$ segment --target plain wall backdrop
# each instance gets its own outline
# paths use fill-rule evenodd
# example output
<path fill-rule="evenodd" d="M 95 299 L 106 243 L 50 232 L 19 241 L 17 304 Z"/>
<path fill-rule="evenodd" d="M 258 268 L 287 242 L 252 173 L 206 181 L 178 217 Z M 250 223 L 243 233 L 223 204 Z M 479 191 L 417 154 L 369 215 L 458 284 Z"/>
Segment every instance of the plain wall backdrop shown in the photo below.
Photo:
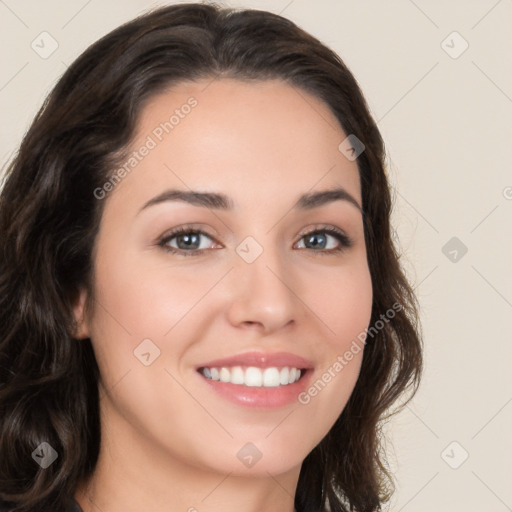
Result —
<path fill-rule="evenodd" d="M 422 384 L 416 398 L 386 428 L 390 462 L 398 487 L 388 509 L 394 512 L 512 512 L 512 320 L 512 0 L 395 0 L 383 1 L 289 0 L 233 0 L 219 3 L 229 6 L 259 8 L 284 15 L 317 37 L 340 55 L 358 80 L 386 142 L 390 176 L 395 200 L 393 219 L 407 272 L 420 300 L 425 348 L 425 370 Z M 122 23 L 153 7 L 177 2 L 73 0 L 65 2 L 57 0 L 0 0 L 1 65 L 0 84 L 0 162 L 3 167 L 16 149 L 42 101 L 69 64 L 90 44 Z"/>

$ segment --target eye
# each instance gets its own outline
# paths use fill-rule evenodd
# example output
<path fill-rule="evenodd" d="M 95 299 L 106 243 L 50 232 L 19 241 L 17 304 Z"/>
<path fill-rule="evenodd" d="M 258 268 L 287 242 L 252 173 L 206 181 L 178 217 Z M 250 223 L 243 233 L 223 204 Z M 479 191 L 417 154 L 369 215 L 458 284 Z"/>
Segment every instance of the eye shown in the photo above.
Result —
<path fill-rule="evenodd" d="M 321 254 L 330 254 L 341 251 L 350 247 L 353 245 L 353 241 L 342 231 L 332 227 L 322 227 L 324 228 L 319 228 L 302 235 L 299 245 L 302 241 L 302 248 L 310 249 Z M 332 241 L 332 239 L 336 239 L 338 243 Z M 331 239 L 331 243 L 329 245 L 329 238 Z M 303 243 L 302 240 L 306 240 Z"/>
<path fill-rule="evenodd" d="M 192 256 L 202 252 L 208 248 L 211 244 L 206 243 L 201 246 L 201 238 L 213 239 L 204 231 L 192 229 L 185 226 L 166 234 L 157 244 L 170 253 L 180 254 L 186 256 Z"/>
<path fill-rule="evenodd" d="M 213 240 L 213 237 L 201 230 L 195 229 L 189 226 L 183 226 L 164 235 L 158 243 L 158 245 L 168 252 L 185 256 L 192 256 L 201 254 L 210 248 L 212 244 L 207 242 L 201 243 L 204 239 Z M 298 249 L 305 249 L 322 254 L 327 255 L 342 251 L 352 246 L 354 242 L 342 231 L 333 227 L 321 227 L 302 235 L 298 243 Z"/>

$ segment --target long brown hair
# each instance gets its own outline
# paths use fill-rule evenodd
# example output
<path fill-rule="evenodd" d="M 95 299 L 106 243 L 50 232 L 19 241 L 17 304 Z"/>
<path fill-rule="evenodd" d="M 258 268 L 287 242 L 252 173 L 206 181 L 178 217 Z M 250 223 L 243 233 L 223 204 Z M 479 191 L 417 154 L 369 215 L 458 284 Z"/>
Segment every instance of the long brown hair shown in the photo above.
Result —
<path fill-rule="evenodd" d="M 297 512 L 377 511 L 393 490 L 381 443 L 381 427 L 397 397 L 411 398 L 418 386 L 422 364 L 422 350 L 416 298 L 402 271 L 390 227 L 391 198 L 384 166 L 385 146 L 357 83 L 339 56 L 289 20 L 266 11 L 224 9 L 213 4 L 191 4 L 164 6 L 121 26 L 92 45 L 66 70 L 35 118 L 7 172 L 0 203 L 0 501 L 13 512 L 64 511 L 80 482 L 94 471 L 100 444 L 98 369 L 90 341 L 73 339 L 73 304 L 80 286 L 91 291 L 91 253 L 105 201 L 96 200 L 94 191 L 105 183 L 133 136 L 139 114 L 146 100 L 173 84 L 203 78 L 227 77 L 248 80 L 280 79 L 319 98 L 329 106 L 346 134 L 354 134 L 366 147 L 357 159 L 361 184 L 365 236 L 373 289 L 372 326 L 397 303 L 396 314 L 366 342 L 359 379 L 346 407 L 324 439 L 308 455 L 302 465 L 295 500 Z M 47 442 L 58 452 L 58 459 L 45 470 L 34 463 L 31 453 L 41 442 Z"/>

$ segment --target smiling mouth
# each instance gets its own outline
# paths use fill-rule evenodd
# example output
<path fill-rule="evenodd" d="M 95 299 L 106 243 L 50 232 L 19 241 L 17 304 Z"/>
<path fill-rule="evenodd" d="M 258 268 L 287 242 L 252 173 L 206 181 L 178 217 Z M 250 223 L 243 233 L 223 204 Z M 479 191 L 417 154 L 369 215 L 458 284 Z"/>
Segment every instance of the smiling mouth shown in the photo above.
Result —
<path fill-rule="evenodd" d="M 272 367 L 262 368 L 251 366 L 234 366 L 232 367 L 201 367 L 197 371 L 206 378 L 210 380 L 223 382 L 241 386 L 254 387 L 274 387 L 287 386 L 299 381 L 307 370 L 294 367 Z"/>

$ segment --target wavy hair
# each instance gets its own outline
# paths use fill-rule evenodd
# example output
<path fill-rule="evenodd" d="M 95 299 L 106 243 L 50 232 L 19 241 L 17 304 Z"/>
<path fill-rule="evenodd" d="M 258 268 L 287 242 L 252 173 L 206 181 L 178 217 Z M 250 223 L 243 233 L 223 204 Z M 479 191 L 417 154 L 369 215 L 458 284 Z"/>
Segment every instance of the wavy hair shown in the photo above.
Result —
<path fill-rule="evenodd" d="M 92 291 L 92 251 L 104 203 L 93 195 L 123 160 L 123 153 L 133 137 L 140 112 L 147 100 L 179 82 L 227 77 L 245 80 L 279 79 L 322 100 L 330 108 L 346 134 L 354 134 L 366 147 L 357 159 L 361 184 L 365 239 L 373 289 L 371 326 L 398 302 L 400 311 L 366 342 L 359 378 L 344 410 L 326 436 L 303 460 L 294 503 L 298 512 L 376 512 L 390 496 L 394 487 L 382 445 L 382 427 L 400 396 L 403 405 L 416 393 L 422 370 L 422 348 L 417 300 L 401 267 L 390 224 L 392 202 L 384 162 L 386 148 L 356 80 L 336 53 L 286 18 L 265 11 L 232 9 L 210 4 L 188 3 L 158 8 L 124 24 L 91 45 L 65 72 L 41 107 L 8 168 L 0 198 L 0 502 L 14 512 L 64 511 L 79 482 L 94 472 L 101 439 L 99 415 L 98 368 L 90 340 L 75 340 L 73 306 L 81 286 Z M 56 461 L 44 470 L 35 463 L 31 454 L 41 442 L 47 442 L 59 453 Z"/>

